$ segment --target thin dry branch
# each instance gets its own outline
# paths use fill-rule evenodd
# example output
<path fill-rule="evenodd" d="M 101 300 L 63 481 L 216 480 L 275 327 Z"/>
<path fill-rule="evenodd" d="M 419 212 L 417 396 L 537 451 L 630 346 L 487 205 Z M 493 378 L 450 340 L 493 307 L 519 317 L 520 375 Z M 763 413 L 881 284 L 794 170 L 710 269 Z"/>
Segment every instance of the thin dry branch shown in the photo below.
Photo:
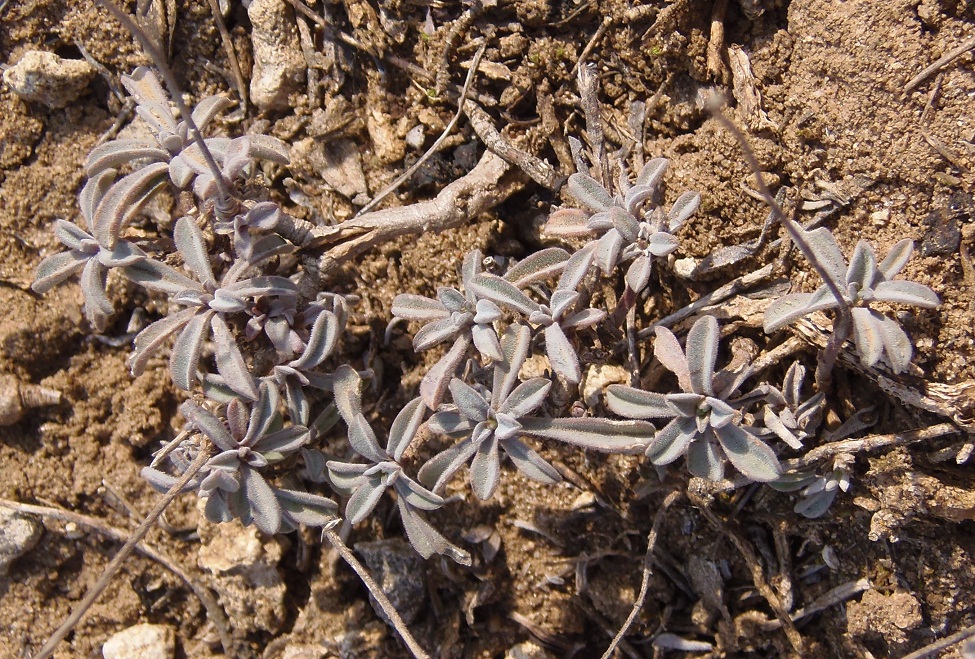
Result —
<path fill-rule="evenodd" d="M 932 75 L 938 72 L 946 66 L 965 53 L 975 47 L 975 37 L 972 37 L 947 53 L 930 65 L 926 67 L 906 84 L 903 93 L 905 98 Z"/>

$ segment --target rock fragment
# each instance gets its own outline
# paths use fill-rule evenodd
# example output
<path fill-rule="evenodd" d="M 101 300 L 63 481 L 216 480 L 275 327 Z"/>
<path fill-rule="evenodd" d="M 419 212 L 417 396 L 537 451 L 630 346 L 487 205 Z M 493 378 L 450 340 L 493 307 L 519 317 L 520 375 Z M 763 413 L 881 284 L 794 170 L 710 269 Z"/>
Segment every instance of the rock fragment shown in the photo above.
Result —
<path fill-rule="evenodd" d="M 39 523 L 30 518 L 12 510 L 0 507 L 0 575 L 6 574 L 12 562 L 32 549 L 40 539 L 42 528 Z"/>
<path fill-rule="evenodd" d="M 39 102 L 53 109 L 60 109 L 75 101 L 83 92 L 96 74 L 95 69 L 84 60 L 64 59 L 50 52 L 31 50 L 25 53 L 18 62 L 3 73 L 4 82 L 21 98 L 30 102 Z"/>
<path fill-rule="evenodd" d="M 371 542 L 356 543 L 355 549 L 403 619 L 406 624 L 412 623 L 420 612 L 425 598 L 425 567 L 423 559 L 401 538 Z M 374 609 L 381 618 L 385 619 L 385 615 L 370 597 Z"/>
<path fill-rule="evenodd" d="M 250 91 L 251 101 L 262 110 L 283 110 L 289 107 L 288 94 L 298 91 L 305 80 L 307 68 L 302 54 L 298 32 L 292 8 L 286 0 L 252 0 L 247 10 L 252 26 L 251 36 L 254 55 L 254 65 Z"/>
<path fill-rule="evenodd" d="M 175 632 L 171 627 L 163 625 L 145 624 L 137 624 L 114 635 L 102 646 L 102 654 L 105 659 L 172 659 L 175 652 Z"/>

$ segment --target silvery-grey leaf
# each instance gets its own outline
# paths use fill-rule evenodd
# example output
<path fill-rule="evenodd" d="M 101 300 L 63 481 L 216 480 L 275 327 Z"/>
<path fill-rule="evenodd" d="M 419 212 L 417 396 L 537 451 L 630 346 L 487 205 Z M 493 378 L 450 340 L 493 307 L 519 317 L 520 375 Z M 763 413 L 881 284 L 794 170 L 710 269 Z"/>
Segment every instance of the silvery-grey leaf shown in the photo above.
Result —
<path fill-rule="evenodd" d="M 518 374 L 527 357 L 530 348 L 531 336 L 530 330 L 526 326 L 516 323 L 509 326 L 505 331 L 501 339 L 503 359 L 494 365 L 491 405 L 497 408 L 504 399 L 508 397 L 518 381 Z"/>
<path fill-rule="evenodd" d="M 657 428 L 645 421 L 615 421 L 599 418 L 560 418 L 554 419 L 531 417 L 521 418 L 523 434 L 544 439 L 551 439 L 568 443 L 589 449 L 615 453 L 642 453 L 653 438 Z"/>
<path fill-rule="evenodd" d="M 110 250 L 99 248 L 97 257 L 100 263 L 107 268 L 127 267 L 146 260 L 147 256 L 141 249 L 129 241 L 123 239 L 118 241 L 114 249 Z"/>
<path fill-rule="evenodd" d="M 562 271 L 570 257 L 568 252 L 561 248 L 553 247 L 540 250 L 521 260 L 505 273 L 504 278 L 518 288 L 525 288 L 533 284 L 547 279 Z"/>
<path fill-rule="evenodd" d="M 717 481 L 723 478 L 725 461 L 713 437 L 713 433 L 708 432 L 706 436 L 693 441 L 687 448 L 686 459 L 688 470 L 694 476 L 712 481 Z"/>
<path fill-rule="evenodd" d="M 605 400 L 608 407 L 615 414 L 633 419 L 669 418 L 676 416 L 673 407 L 667 404 L 667 397 L 659 393 L 643 391 L 632 387 L 616 384 L 612 384 L 605 388 Z"/>
<path fill-rule="evenodd" d="M 675 236 L 666 232 L 659 231 L 652 233 L 648 240 L 647 249 L 650 253 L 659 258 L 666 256 L 674 252 L 680 246 Z"/>
<path fill-rule="evenodd" d="M 413 343 L 414 350 L 419 352 L 427 349 L 445 341 L 458 334 L 464 328 L 457 324 L 455 318 L 452 316 L 430 322 L 422 327 L 414 336 Z"/>
<path fill-rule="evenodd" d="M 881 281 L 873 290 L 875 299 L 883 301 L 904 304 L 925 308 L 935 308 L 940 304 L 940 300 L 935 292 L 925 285 L 916 282 L 903 280 Z"/>
<path fill-rule="evenodd" d="M 203 292 L 203 287 L 196 281 L 191 279 L 174 269 L 160 262 L 151 259 L 147 259 L 124 268 L 123 274 L 130 280 L 150 290 L 175 295 L 188 290 Z"/>
<path fill-rule="evenodd" d="M 449 316 L 449 312 L 441 302 L 423 296 L 408 294 L 399 294 L 394 299 L 391 309 L 392 316 L 408 320 L 419 321 L 442 319 Z"/>
<path fill-rule="evenodd" d="M 466 355 L 472 341 L 466 334 L 461 334 L 455 340 L 450 350 L 428 371 L 421 381 L 420 388 L 420 393 L 425 403 L 431 410 L 435 410 L 440 404 L 447 390 L 449 382 Z"/>
<path fill-rule="evenodd" d="M 580 311 L 563 318 L 559 324 L 565 329 L 583 329 L 597 324 L 607 317 L 607 313 L 600 309 L 593 309 L 584 309 Z"/>
<path fill-rule="evenodd" d="M 212 294 L 208 307 L 223 314 L 230 314 L 242 311 L 248 307 L 248 304 L 245 297 L 225 288 L 219 288 Z"/>
<path fill-rule="evenodd" d="M 499 439 L 506 439 L 519 435 L 522 426 L 516 417 L 510 414 L 498 412 L 495 418 L 498 426 L 493 430 L 493 434 Z M 472 432 L 472 439 L 474 439 L 474 432 Z M 475 432 L 478 430 L 475 427 Z"/>
<path fill-rule="evenodd" d="M 232 139 L 224 154 L 222 167 L 221 168 L 222 172 L 227 179 L 232 180 L 242 177 L 244 170 L 251 164 L 251 159 L 249 155 L 251 138 L 247 135 Z"/>
<path fill-rule="evenodd" d="M 395 482 L 395 489 L 399 497 L 403 499 L 412 507 L 430 511 L 438 509 L 443 506 L 445 502 L 443 498 L 436 494 L 428 490 L 403 474 Z"/>
<path fill-rule="evenodd" d="M 307 346 L 298 360 L 292 362 L 290 366 L 298 370 L 308 370 L 316 367 L 330 355 L 334 349 L 341 334 L 341 329 L 337 317 L 329 311 L 322 311 L 315 320 L 309 337 Z"/>
<path fill-rule="evenodd" d="M 534 412 L 544 401 L 553 383 L 545 378 L 537 377 L 524 382 L 514 389 L 510 395 L 499 405 L 498 412 L 509 414 L 516 418 L 520 418 Z"/>
<path fill-rule="evenodd" d="M 856 246 L 846 273 L 846 284 L 855 283 L 859 285 L 859 290 L 866 290 L 870 288 L 877 270 L 876 261 L 876 256 L 871 245 L 863 240 L 859 240 Z"/>
<path fill-rule="evenodd" d="M 287 278 L 278 276 L 258 276 L 227 285 L 218 290 L 225 290 L 240 298 L 263 296 L 295 296 L 298 292 L 296 284 Z"/>
<path fill-rule="evenodd" d="M 186 188 L 194 179 L 198 174 L 197 168 L 190 165 L 189 161 L 182 156 L 182 154 L 176 154 L 169 162 L 169 175 L 170 179 L 175 186 L 181 190 Z"/>
<path fill-rule="evenodd" d="M 279 205 L 273 202 L 259 202 L 249 209 L 242 220 L 247 227 L 261 231 L 269 232 L 274 230 L 282 219 L 283 213 Z"/>
<path fill-rule="evenodd" d="M 646 448 L 645 453 L 654 465 L 667 465 L 684 455 L 692 440 L 698 436 L 697 417 L 678 417 L 669 422 L 665 427 L 658 432 L 651 443 Z"/>
<path fill-rule="evenodd" d="M 497 437 L 492 433 L 486 440 L 481 443 L 474 455 L 470 468 L 469 477 L 474 494 L 482 501 L 488 500 L 496 490 L 500 479 L 500 467 Z"/>
<path fill-rule="evenodd" d="M 94 232 L 94 216 L 95 210 L 113 184 L 117 172 L 113 169 L 106 169 L 89 178 L 79 195 L 79 208 L 90 232 Z"/>
<path fill-rule="evenodd" d="M 156 490 L 162 492 L 167 492 L 174 486 L 179 479 L 169 475 L 152 467 L 146 466 L 141 471 L 141 476 Z M 198 479 L 192 479 L 179 491 L 183 493 L 195 490 L 198 484 Z"/>
<path fill-rule="evenodd" d="M 776 436 L 792 448 L 799 451 L 802 447 L 802 443 L 768 406 L 764 407 L 763 420 L 765 427 L 772 431 Z"/>
<path fill-rule="evenodd" d="M 500 305 L 511 307 L 527 315 L 539 310 L 538 304 L 532 300 L 514 285 L 498 276 L 487 273 L 480 273 L 466 283 L 466 289 L 481 298 L 486 298 Z"/>
<path fill-rule="evenodd" d="M 667 328 L 659 326 L 655 328 L 654 356 L 660 363 L 677 376 L 679 385 L 684 392 L 691 392 L 692 388 L 687 359 L 675 335 Z"/>
<path fill-rule="evenodd" d="M 483 299 L 477 302 L 476 307 L 476 311 L 473 321 L 478 324 L 490 324 L 501 318 L 503 314 L 500 308 L 493 302 L 489 300 Z"/>
<path fill-rule="evenodd" d="M 290 164 L 289 148 L 286 143 L 274 137 L 262 134 L 252 134 L 247 136 L 249 143 L 248 153 L 251 157 L 263 160 L 268 160 L 279 164 L 286 165 Z"/>
<path fill-rule="evenodd" d="M 252 405 L 247 431 L 240 443 L 243 446 L 254 448 L 279 417 L 278 410 L 280 403 L 280 394 L 276 384 L 265 381 L 261 382 L 258 388 L 259 394 L 257 401 Z"/>
<path fill-rule="evenodd" d="M 164 163 L 152 163 L 124 177 L 112 186 L 98 205 L 93 214 L 93 234 L 100 244 L 109 249 L 113 248 L 126 221 L 134 215 L 148 198 L 164 181 L 168 174 L 168 165 Z"/>
<path fill-rule="evenodd" d="M 875 326 L 879 328 L 885 351 L 895 373 L 900 373 L 907 369 L 913 355 L 913 344 L 898 322 L 874 311 L 875 315 Z"/>
<path fill-rule="evenodd" d="M 661 633 L 654 637 L 653 642 L 653 647 L 668 650 L 677 650 L 683 652 L 711 652 L 715 649 L 711 643 L 686 639 L 670 633 Z"/>
<path fill-rule="evenodd" d="M 491 325 L 482 325 L 476 324 L 471 327 L 471 336 L 475 346 L 480 353 L 485 357 L 493 361 L 499 361 L 503 359 L 503 353 L 502 353 L 499 339 L 495 330 Z"/>
<path fill-rule="evenodd" d="M 467 305 L 466 297 L 461 293 L 455 289 L 447 287 L 439 287 L 437 293 L 439 302 L 450 312 L 460 312 L 464 311 Z"/>
<path fill-rule="evenodd" d="M 671 208 L 667 215 L 668 221 L 668 230 L 671 234 L 676 231 L 696 212 L 700 205 L 701 199 L 701 195 L 697 192 L 688 191 L 680 195 Z"/>
<path fill-rule="evenodd" d="M 191 114 L 192 121 L 196 125 L 198 129 L 202 131 L 219 112 L 230 107 L 234 104 L 231 100 L 225 97 L 217 95 L 212 95 L 204 98 L 195 106 Z"/>
<path fill-rule="evenodd" d="M 561 481 L 561 476 L 557 470 L 537 453 L 515 437 L 498 440 L 501 447 L 509 457 L 516 468 L 531 479 L 544 484 L 554 484 Z"/>
<path fill-rule="evenodd" d="M 576 201 L 591 211 L 598 212 L 607 210 L 614 205 L 614 200 L 608 191 L 597 181 L 588 175 L 580 173 L 573 173 L 567 181 L 567 191 Z"/>
<path fill-rule="evenodd" d="M 190 401 L 186 401 L 180 406 L 179 411 L 190 424 L 205 435 L 211 442 L 223 451 L 236 451 L 239 446 L 237 442 L 230 434 L 222 422 L 210 412 Z"/>
<path fill-rule="evenodd" d="M 39 294 L 43 294 L 80 271 L 84 268 L 89 259 L 88 255 L 73 250 L 54 254 L 45 258 L 40 264 L 35 274 L 35 279 L 31 286 L 32 290 Z"/>
<path fill-rule="evenodd" d="M 829 509 L 836 497 L 838 490 L 835 489 L 830 491 L 821 493 L 813 496 L 803 498 L 795 504 L 794 511 L 798 514 L 802 515 L 807 518 L 814 519 L 820 517 Z"/>
<path fill-rule="evenodd" d="M 465 286 L 467 282 L 474 278 L 480 271 L 484 257 L 480 250 L 475 249 L 466 254 L 462 263 L 461 270 L 461 276 Z"/>
<path fill-rule="evenodd" d="M 169 100 L 158 79 L 153 71 L 147 67 L 141 66 L 135 69 L 131 75 L 122 75 L 120 80 L 124 88 L 141 104 L 148 104 L 153 103 L 166 105 Z M 169 111 L 170 118 L 166 126 L 175 132 L 176 124 Z"/>
<path fill-rule="evenodd" d="M 566 336 L 560 325 L 554 324 L 545 328 L 544 332 L 546 353 L 553 370 L 566 380 L 570 385 L 577 385 L 581 380 L 581 369 L 576 351 Z"/>
<path fill-rule="evenodd" d="M 386 452 L 394 461 L 399 462 L 403 454 L 415 437 L 417 431 L 423 420 L 426 410 L 421 398 L 417 397 L 407 403 L 397 415 L 390 428 Z"/>
<path fill-rule="evenodd" d="M 418 481 L 434 492 L 440 491 L 453 474 L 476 452 L 477 446 L 469 440 L 464 440 L 435 456 L 425 463 L 418 473 Z"/>
<path fill-rule="evenodd" d="M 552 212 L 541 228 L 541 235 L 542 239 L 553 238 L 568 238 L 586 236 L 592 233 L 587 220 L 589 214 L 583 210 L 572 208 L 563 208 Z"/>
<path fill-rule="evenodd" d="M 215 289 L 217 285 L 209 259 L 209 251 L 204 239 L 202 232 L 191 217 L 183 216 L 176 223 L 174 231 L 174 238 L 177 249 L 182 257 L 187 268 L 196 275 L 200 282 L 210 289 Z"/>
<path fill-rule="evenodd" d="M 713 386 L 714 368 L 717 357 L 719 340 L 719 331 L 717 319 L 713 316 L 707 315 L 697 320 L 688 332 L 686 343 L 686 356 L 692 392 L 703 395 L 713 396 Z"/>
<path fill-rule="evenodd" d="M 239 398 L 235 396 L 226 406 L 225 415 L 227 427 L 232 437 L 237 441 L 246 435 L 251 413 L 247 405 Z"/>
<path fill-rule="evenodd" d="M 597 244 L 594 242 L 590 242 L 572 255 L 565 264 L 558 283 L 558 289 L 575 291 L 588 272 L 593 262 L 595 252 Z"/>
<path fill-rule="evenodd" d="M 91 251 L 85 248 L 94 241 L 92 236 L 74 224 L 62 219 L 56 219 L 54 225 L 53 230 L 55 235 L 62 244 L 72 250 Z"/>
<path fill-rule="evenodd" d="M 371 466 L 367 464 L 356 464 L 330 460 L 325 463 L 328 473 L 328 481 L 335 490 L 342 494 L 349 495 L 360 485 L 363 480 L 363 474 Z"/>
<path fill-rule="evenodd" d="M 338 521 L 338 505 L 333 501 L 325 497 L 305 492 L 278 488 L 274 488 L 274 492 L 285 518 L 293 523 L 313 527 L 328 527 Z"/>
<path fill-rule="evenodd" d="M 864 366 L 873 366 L 879 360 L 884 348 L 884 344 L 878 320 L 874 315 L 881 316 L 876 312 L 864 307 L 856 307 L 851 310 L 853 321 L 854 339 L 857 351 Z"/>
<path fill-rule="evenodd" d="M 649 281 L 652 263 L 648 257 L 642 255 L 632 261 L 625 276 L 625 281 L 628 289 L 636 293 L 641 293 Z"/>
<path fill-rule="evenodd" d="M 251 400 L 256 400 L 259 394 L 253 378 L 248 370 L 243 357 L 229 328 L 219 313 L 211 318 L 211 329 L 214 339 L 215 349 L 214 353 L 217 370 L 226 380 L 228 385 L 239 394 Z"/>
<path fill-rule="evenodd" d="M 634 242 L 638 239 L 640 230 L 640 222 L 624 209 L 617 206 L 608 209 L 608 216 L 614 227 L 626 242 Z"/>
<path fill-rule="evenodd" d="M 655 189 L 660 183 L 669 165 L 669 160 L 665 158 L 654 158 L 645 164 L 637 176 L 635 185 L 642 186 L 646 186 Z"/>
<path fill-rule="evenodd" d="M 453 401 L 462 415 L 474 422 L 481 422 L 487 420 L 489 411 L 491 406 L 487 400 L 479 393 L 474 389 L 458 378 L 455 378 L 450 381 L 449 387 Z"/>
<path fill-rule="evenodd" d="M 798 491 L 804 488 L 817 478 L 816 474 L 809 472 L 785 472 L 777 479 L 768 483 L 768 485 L 777 491 L 786 493 Z"/>
<path fill-rule="evenodd" d="M 620 253 L 624 242 L 623 238 L 615 228 L 608 231 L 598 240 L 594 255 L 594 260 L 602 272 L 608 274 L 614 270 L 619 261 Z"/>
<path fill-rule="evenodd" d="M 812 312 L 809 303 L 813 294 L 805 293 L 790 293 L 775 300 L 766 310 L 764 316 L 763 325 L 765 333 L 771 333 L 784 326 Z"/>
<path fill-rule="evenodd" d="M 90 259 L 83 268 L 80 281 L 85 303 L 85 312 L 89 322 L 97 331 L 101 332 L 107 327 L 109 318 L 114 312 L 114 308 L 105 293 L 107 274 L 107 269 L 100 264 L 97 259 Z"/>
<path fill-rule="evenodd" d="M 914 248 L 914 244 L 912 240 L 908 239 L 903 239 L 891 247 L 889 252 L 877 268 L 878 273 L 883 276 L 871 284 L 878 285 L 882 279 L 891 280 L 900 272 L 912 256 Z"/>
<path fill-rule="evenodd" d="M 845 290 L 846 275 L 848 267 L 845 259 L 832 233 L 823 226 L 811 231 L 800 230 L 803 234 L 820 266 L 826 271 L 840 290 Z"/>
<path fill-rule="evenodd" d="M 213 468 L 210 472 L 202 481 L 199 486 L 200 492 L 211 492 L 214 490 L 223 490 L 227 492 L 237 492 L 241 486 L 240 474 L 237 468 L 239 465 L 239 459 L 233 469 Z M 225 453 L 218 457 L 229 455 Z"/>
<path fill-rule="evenodd" d="M 614 227 L 611 217 L 611 214 L 609 210 L 593 214 L 588 220 L 586 224 L 587 228 L 590 232 L 606 231 Z"/>
<path fill-rule="evenodd" d="M 196 308 L 188 308 L 173 313 L 149 325 L 136 336 L 134 343 L 134 350 L 128 361 L 133 376 L 141 375 L 144 371 L 150 357 L 157 350 L 167 341 L 170 336 L 185 326 L 197 313 Z"/>
<path fill-rule="evenodd" d="M 203 313 L 194 315 L 182 330 L 173 346 L 170 357 L 170 373 L 174 384 L 180 389 L 187 391 L 191 391 L 197 379 L 198 365 L 202 344 L 208 332 L 210 320 L 215 312 L 207 311 Z"/>
<path fill-rule="evenodd" d="M 413 547 L 426 560 L 436 553 L 448 556 L 461 565 L 471 566 L 471 557 L 468 553 L 450 543 L 421 516 L 413 510 L 402 500 L 397 500 L 398 507 L 408 539 Z"/>
<path fill-rule="evenodd" d="M 799 361 L 795 361 L 788 369 L 784 378 L 783 385 L 783 391 L 785 395 L 785 399 L 792 408 L 798 407 L 800 403 L 801 388 L 806 374 L 806 369 Z"/>
<path fill-rule="evenodd" d="M 279 532 L 282 521 L 282 514 L 280 505 L 272 489 L 263 476 L 255 470 L 242 465 L 241 473 L 243 484 L 243 492 L 250 507 L 251 514 L 257 527 L 266 534 L 273 535 Z"/>
<path fill-rule="evenodd" d="M 170 154 L 166 151 L 139 139 L 115 139 L 95 147 L 89 154 L 85 162 L 85 169 L 88 176 L 92 177 L 104 170 L 118 167 L 127 163 L 138 160 L 165 161 L 170 160 Z"/>
<path fill-rule="evenodd" d="M 232 521 L 236 516 L 231 512 L 227 499 L 222 491 L 217 491 L 206 498 L 204 509 L 205 518 L 209 521 L 215 523 L 224 523 Z"/>
<path fill-rule="evenodd" d="M 738 414 L 734 408 L 724 401 L 717 398 L 707 397 L 705 402 L 710 409 L 709 423 L 712 427 L 719 428 L 727 425 L 737 418 Z"/>
<path fill-rule="evenodd" d="M 763 442 L 737 425 L 732 424 L 714 431 L 723 450 L 728 459 L 737 470 L 745 476 L 756 482 L 768 482 L 778 479 L 781 474 L 782 469 L 774 452 Z"/>
<path fill-rule="evenodd" d="M 352 524 L 357 524 L 366 518 L 375 508 L 385 491 L 385 487 L 379 475 L 363 479 L 346 504 L 345 517 Z"/>
<path fill-rule="evenodd" d="M 438 434 L 442 434 L 450 436 L 469 435 L 474 427 L 475 423 L 458 412 L 452 411 L 441 411 L 432 415 L 428 422 L 428 426 L 431 431 Z"/>
<path fill-rule="evenodd" d="M 580 296 L 577 291 L 569 289 L 558 289 L 553 292 L 550 300 L 551 312 L 552 319 L 559 319 L 576 304 Z"/>

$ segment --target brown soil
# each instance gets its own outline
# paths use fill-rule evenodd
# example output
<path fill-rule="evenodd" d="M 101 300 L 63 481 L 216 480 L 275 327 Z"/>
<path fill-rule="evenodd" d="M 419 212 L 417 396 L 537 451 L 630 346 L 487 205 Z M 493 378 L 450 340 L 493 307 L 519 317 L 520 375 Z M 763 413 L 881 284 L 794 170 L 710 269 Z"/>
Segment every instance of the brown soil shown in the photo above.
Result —
<path fill-rule="evenodd" d="M 812 201 L 835 189 L 849 202 L 827 221 L 847 253 L 862 236 L 884 251 L 904 236 L 916 240 L 920 251 L 903 274 L 933 287 L 945 302 L 938 311 L 905 314 L 905 325 L 918 346 L 915 362 L 929 381 L 954 384 L 975 379 L 971 266 L 964 263 L 959 241 L 972 242 L 975 70 L 967 53 L 905 96 L 903 87 L 917 72 L 975 34 L 975 9 L 962 0 L 741 1 L 766 11 L 750 20 L 737 2 L 728 2 L 724 43 L 745 50 L 766 116 L 734 109 L 766 172 Z M 66 403 L 37 411 L 2 432 L 0 496 L 80 511 L 123 529 L 132 529 L 157 498 L 138 474 L 159 442 L 173 437 L 180 425 L 163 358 L 134 380 L 125 366 L 129 345 L 114 346 L 90 335 L 74 283 L 40 297 L 28 290 L 36 265 L 57 245 L 49 227 L 55 218 L 76 219 L 85 155 L 112 126 L 120 107 L 100 76 L 80 99 L 61 110 L 25 102 L 0 86 L 0 335 L 0 372 L 62 391 Z M 588 56 L 597 66 L 608 139 L 619 145 L 632 101 L 647 101 L 646 155 L 671 157 L 667 197 L 691 188 L 703 191 L 703 209 L 682 233 L 680 257 L 704 257 L 711 249 L 756 237 L 768 210 L 741 188 L 750 173 L 733 138 L 705 113 L 703 98 L 715 90 L 732 91 L 727 71 L 708 71 L 712 2 L 680 0 L 635 14 L 623 2 L 570 3 L 512 0 L 487 7 L 458 38 L 445 75 L 460 85 L 479 34 L 489 43 L 475 93 L 498 102 L 487 111 L 511 138 L 570 174 L 566 137 L 584 130 L 572 69 L 602 20 L 612 20 Z M 431 517 L 457 543 L 474 529 L 500 534 L 500 552 L 467 571 L 434 559 L 426 565 L 426 598 L 411 628 L 440 657 L 497 657 L 529 638 L 546 645 L 552 656 L 598 657 L 625 618 L 638 590 L 647 534 L 663 493 L 652 490 L 653 470 L 637 458 L 588 455 L 545 446 L 544 457 L 563 463 L 600 502 L 586 506 L 577 486 L 541 487 L 508 469 L 495 499 L 480 505 L 458 481 L 451 491 L 464 499 Z M 867 578 L 873 587 L 854 603 L 829 607 L 798 625 L 807 656 L 899 656 L 975 622 L 975 481 L 970 467 L 935 456 L 955 438 L 859 458 L 853 488 L 822 520 L 795 516 L 788 498 L 762 488 L 729 525 L 757 554 L 759 567 L 793 612 L 840 584 Z M 405 650 L 369 607 L 364 589 L 311 534 L 265 541 L 261 556 L 284 587 L 256 588 L 199 569 L 198 517 L 194 502 L 181 500 L 166 515 L 171 533 L 157 527 L 147 540 L 219 592 L 234 626 L 257 656 L 401 657 Z M 647 604 L 630 632 L 626 657 L 657 656 L 647 640 L 658 630 L 715 644 L 714 656 L 788 656 L 794 652 L 763 599 L 739 550 L 685 499 L 670 508 L 661 531 Z M 435 139 L 456 110 L 449 100 L 428 93 L 434 84 L 394 66 L 342 45 L 326 71 L 317 97 L 295 93 L 290 110 L 224 122 L 228 133 L 256 125 L 292 143 L 314 136 L 348 136 L 361 157 L 369 193 L 380 190 Z M 356 365 L 382 334 L 394 295 L 452 284 L 461 255 L 471 248 L 519 256 L 539 246 L 532 228 L 558 198 L 530 182 L 514 199 L 463 228 L 386 245 L 368 254 L 346 286 L 364 298 L 345 350 Z M 41 542 L 0 580 L 0 657 L 23 657 L 35 652 L 106 566 L 118 545 L 94 532 L 66 534 L 63 522 L 47 522 Z M 142 621 L 174 626 L 179 656 L 208 657 L 219 644 L 192 592 L 159 564 L 136 555 L 55 656 L 95 657 L 109 635 Z M 81 46 L 115 76 L 147 62 L 127 34 L 88 0 L 14 0 L 0 3 L 0 61 L 12 66 L 28 48 L 78 59 Z M 438 73 L 448 32 L 463 8 L 452 3 L 348 1 L 328 6 L 340 28 L 371 48 Z M 206 2 L 155 2 L 175 8 L 170 59 L 190 96 L 234 90 L 229 64 Z M 298 216 L 340 221 L 355 211 L 339 180 L 322 183 L 312 156 L 292 167 Z M 405 339 L 379 351 L 371 365 L 390 390 L 377 415 L 389 415 L 416 385 L 433 356 L 414 357 Z M 880 433 L 921 427 L 940 420 L 890 399 L 854 373 L 843 373 L 839 383 L 851 405 L 879 404 Z M 428 198 L 464 169 L 451 147 L 425 165 L 396 203 Z M 124 334 L 133 309 L 153 304 L 136 291 L 119 289 L 113 337 Z M 233 2 L 229 27 L 247 70 L 250 22 Z M 379 517 L 355 531 L 353 541 L 398 535 Z M 427 139 L 421 151 L 406 144 L 406 133 L 421 124 Z M 731 517 L 739 501 L 718 498 L 712 506 L 721 519 Z M 725 279 L 763 265 L 755 259 L 719 275 Z M 322 96 L 343 108 L 338 117 L 320 113 Z M 464 120 L 456 144 L 476 141 Z M 423 33 L 427 10 L 437 33 Z"/>

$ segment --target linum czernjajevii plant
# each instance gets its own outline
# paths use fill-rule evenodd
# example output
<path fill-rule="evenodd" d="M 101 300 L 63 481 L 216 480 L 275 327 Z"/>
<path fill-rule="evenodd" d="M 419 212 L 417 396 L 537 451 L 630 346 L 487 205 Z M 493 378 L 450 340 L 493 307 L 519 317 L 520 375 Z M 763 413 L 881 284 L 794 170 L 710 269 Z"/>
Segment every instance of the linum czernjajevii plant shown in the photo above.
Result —
<path fill-rule="evenodd" d="M 143 474 L 156 488 L 172 488 L 200 451 L 216 450 L 186 487 L 203 498 L 209 520 L 238 519 L 273 535 L 304 525 L 329 528 L 338 522 L 339 506 L 330 496 L 345 496 L 346 530 L 382 510 L 384 492 L 393 495 L 408 540 L 423 557 L 442 554 L 466 565 L 471 557 L 427 521 L 425 514 L 446 505 L 445 491 L 464 465 L 476 499 L 490 500 L 502 480 L 505 456 L 523 475 L 543 483 L 557 483 L 562 476 L 528 439 L 604 452 L 647 456 L 652 465 L 668 465 L 685 455 L 689 474 L 714 481 L 722 479 L 727 460 L 749 481 L 803 488 L 802 515 L 821 513 L 847 484 L 850 465 L 835 462 L 823 469 L 783 474 L 781 455 L 815 444 L 824 394 L 800 400 L 804 369 L 794 364 L 778 388 L 753 373 L 714 372 L 720 352 L 718 319 L 701 314 L 688 333 L 683 350 L 675 333 L 657 324 L 652 356 L 677 376 L 679 391 L 650 391 L 614 384 L 605 389 L 605 406 L 624 420 L 602 417 L 603 406 L 582 404 L 581 386 L 590 367 L 607 360 L 634 364 L 631 383 L 640 382 L 645 362 L 638 342 L 618 343 L 623 318 L 629 338 L 659 314 L 677 312 L 640 304 L 654 288 L 652 273 L 680 248 L 678 233 L 700 207 L 700 193 L 685 192 L 665 211 L 659 198 L 668 161 L 659 157 L 642 166 L 605 162 L 603 145 L 594 145 L 588 159 L 577 139 L 572 143 L 578 172 L 569 177 L 568 192 L 583 208 L 564 208 L 550 215 L 549 234 L 573 238 L 577 246 L 547 247 L 502 270 L 490 271 L 480 249 L 463 258 L 459 288 L 440 286 L 434 298 L 401 292 L 392 303 L 394 317 L 423 324 L 412 339 L 415 352 L 451 343 L 392 421 L 384 449 L 367 417 L 359 389 L 362 377 L 348 364 L 336 364 L 352 297 L 298 285 L 318 246 L 316 241 L 288 240 L 296 221 L 257 184 L 258 160 L 287 165 L 288 145 L 267 136 L 205 137 L 201 147 L 185 113 L 180 121 L 151 70 L 139 69 L 124 82 L 153 133 L 152 140 L 116 140 L 93 150 L 79 204 L 87 230 L 65 220 L 55 222 L 54 233 L 67 250 L 42 260 L 33 289 L 41 293 L 79 273 L 87 318 L 96 331 L 107 331 L 115 307 L 107 294 L 108 276 L 119 276 L 163 299 L 163 314 L 137 336 L 130 366 L 137 375 L 170 343 L 169 370 L 174 385 L 195 398 L 179 407 L 189 430 L 170 454 L 175 477 L 152 465 Z M 911 256 L 911 241 L 899 242 L 878 266 L 870 245 L 859 243 L 849 266 L 827 229 L 804 233 L 843 299 L 838 301 L 828 289 L 789 295 L 773 303 L 765 318 L 769 334 L 813 310 L 836 308 L 840 332 L 852 332 L 864 365 L 873 366 L 885 351 L 896 371 L 905 369 L 912 355 L 910 341 L 896 322 L 868 306 L 876 301 L 935 307 L 938 296 L 921 284 L 892 280 Z M 180 218 L 127 231 L 142 205 L 164 186 L 181 195 Z M 418 441 L 422 425 L 457 442 L 419 466 L 415 480 L 403 468 L 407 449 L 421 462 L 431 451 Z M 210 96 L 190 116 L 202 130 L 229 102 Z M 752 381 L 750 393 L 737 394 L 744 381 Z M 528 360 L 545 365 L 527 374 Z M 647 420 L 667 419 L 661 430 Z M 852 329 L 841 324 L 848 308 Z"/>

